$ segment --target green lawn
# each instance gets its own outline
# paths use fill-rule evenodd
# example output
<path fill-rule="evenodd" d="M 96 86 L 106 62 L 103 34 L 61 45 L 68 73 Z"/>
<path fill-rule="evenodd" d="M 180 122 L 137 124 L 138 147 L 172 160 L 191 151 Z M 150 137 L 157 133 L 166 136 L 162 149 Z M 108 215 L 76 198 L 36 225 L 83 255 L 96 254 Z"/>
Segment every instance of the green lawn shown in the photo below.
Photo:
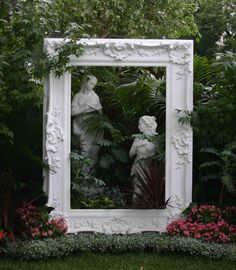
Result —
<path fill-rule="evenodd" d="M 181 270 L 221 270 L 219 269 L 225 270 L 229 269 L 232 270 L 236 270 L 236 266 L 235 262 L 217 261 L 213 261 L 205 259 L 201 259 L 186 257 L 179 255 L 162 255 L 150 253 L 136 253 L 121 255 L 99 255 L 87 253 L 76 256 L 60 259 L 56 259 L 44 261 L 27 262 L 23 262 L 8 260 L 0 260 L 0 270 L 68 270 L 139 270 L 143 266 L 144 270 Z"/>

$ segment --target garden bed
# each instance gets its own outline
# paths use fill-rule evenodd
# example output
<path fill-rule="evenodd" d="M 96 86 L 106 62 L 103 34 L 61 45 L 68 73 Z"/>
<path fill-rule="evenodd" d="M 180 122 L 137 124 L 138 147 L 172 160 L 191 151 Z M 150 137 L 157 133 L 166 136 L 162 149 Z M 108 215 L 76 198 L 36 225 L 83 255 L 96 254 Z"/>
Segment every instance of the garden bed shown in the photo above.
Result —
<path fill-rule="evenodd" d="M 234 261 L 236 261 L 236 244 L 225 244 L 211 243 L 196 239 L 179 237 L 175 236 L 171 237 L 165 234 L 161 234 L 149 232 L 148 233 L 125 235 L 110 235 L 87 233 L 82 233 L 75 235 L 70 235 L 54 238 L 41 240 L 17 241 L 9 245 L 4 256 L 8 258 L 15 258 L 23 260 L 37 260 L 49 258 L 54 258 L 87 252 L 119 254 L 130 252 L 137 252 L 148 251 L 158 253 L 183 253 L 187 255 L 191 255 L 197 257 L 205 257 L 211 259 L 224 259 Z"/>

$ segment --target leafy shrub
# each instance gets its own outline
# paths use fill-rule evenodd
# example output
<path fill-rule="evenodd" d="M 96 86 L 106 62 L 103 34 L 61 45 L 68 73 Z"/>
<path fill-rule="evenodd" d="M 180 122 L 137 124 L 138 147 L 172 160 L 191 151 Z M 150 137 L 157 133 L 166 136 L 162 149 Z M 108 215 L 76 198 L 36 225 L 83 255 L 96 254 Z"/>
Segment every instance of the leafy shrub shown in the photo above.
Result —
<path fill-rule="evenodd" d="M 222 214 L 223 218 L 227 223 L 231 224 L 236 225 L 236 207 L 234 206 L 229 206 L 231 207 L 226 207 L 222 209 Z"/>
<path fill-rule="evenodd" d="M 71 202 L 72 208 L 117 208 L 125 206 L 124 196 L 121 192 L 119 188 L 115 188 L 107 187 L 105 182 L 86 172 L 85 170 L 86 166 L 91 165 L 91 160 L 87 158 L 80 154 L 79 150 L 75 149 L 70 155 L 71 159 L 71 167 L 72 171 L 71 188 L 72 194 L 71 198 Z M 78 147 L 78 145 L 75 146 Z"/>
<path fill-rule="evenodd" d="M 10 244 L 6 256 L 13 258 L 18 258 L 24 260 L 36 260 L 64 256 L 75 253 L 86 252 L 112 253 L 117 254 L 130 252 L 147 251 L 166 253 L 183 253 L 199 257 L 200 256 L 213 259 L 226 259 L 236 261 L 236 245 L 229 245 L 205 242 L 197 239 L 178 237 L 177 236 L 171 237 L 165 234 L 153 233 L 149 233 L 126 235 L 111 235 L 97 234 L 79 233 L 81 234 L 64 236 L 53 239 L 34 240 L 26 241 L 20 241 Z"/>
<path fill-rule="evenodd" d="M 236 54 L 231 52 L 227 52 L 223 54 L 217 54 L 215 59 L 210 61 L 205 58 L 195 57 L 195 67 L 194 104 L 194 110 L 191 116 L 191 122 L 193 127 L 194 141 L 194 177 L 194 201 L 203 202 L 209 201 L 222 205 L 224 203 L 231 204 L 235 201 L 236 195 L 236 136 L 235 138 L 236 131 L 234 123 L 236 114 L 236 108 L 235 104 L 236 100 L 235 90 L 236 86 Z"/>
<path fill-rule="evenodd" d="M 67 230 L 67 226 L 65 220 L 61 217 L 49 218 L 49 212 L 52 208 L 45 207 L 40 211 L 37 207 L 32 204 L 26 204 L 21 208 L 17 209 L 17 213 L 20 219 L 21 227 L 21 234 L 24 238 L 28 238 L 39 239 L 51 237 L 57 237 L 63 235 Z"/>
<path fill-rule="evenodd" d="M 208 241 L 227 243 L 236 241 L 236 226 L 227 222 L 223 218 L 223 212 L 225 216 L 231 216 L 231 208 L 227 209 L 221 209 L 213 205 L 202 205 L 200 206 L 194 206 L 190 212 L 187 216 L 186 220 L 178 220 L 174 221 L 167 226 L 167 230 L 170 235 L 175 235 L 187 237 L 191 237 Z M 228 217 L 227 221 L 231 220 Z"/>

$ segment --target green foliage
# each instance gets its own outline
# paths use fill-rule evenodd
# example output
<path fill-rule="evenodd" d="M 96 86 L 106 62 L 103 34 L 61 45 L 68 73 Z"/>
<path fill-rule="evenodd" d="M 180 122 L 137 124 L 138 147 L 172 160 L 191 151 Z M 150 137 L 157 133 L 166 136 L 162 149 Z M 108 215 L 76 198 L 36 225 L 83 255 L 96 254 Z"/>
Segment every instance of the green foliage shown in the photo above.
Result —
<path fill-rule="evenodd" d="M 200 42 L 196 44 L 196 52 L 201 55 L 209 56 L 213 56 L 217 51 L 228 50 L 235 50 L 235 37 L 236 27 L 235 10 L 236 6 L 234 0 L 203 0 L 195 16 L 197 26 L 198 26 L 201 37 Z M 224 37 L 224 44 L 217 45 L 217 43 L 220 39 L 221 36 Z"/>
<path fill-rule="evenodd" d="M 13 120 L 16 114 L 30 113 L 35 106 L 34 110 L 40 110 L 43 97 L 42 78 L 48 74 L 51 68 L 55 68 L 57 74 L 61 74 L 65 69 L 66 64 L 69 60 L 68 55 L 73 54 L 79 55 L 80 51 L 78 47 L 73 40 L 58 50 L 58 55 L 53 57 L 47 56 L 43 50 L 43 37 L 50 36 L 57 30 L 56 25 L 57 21 L 53 20 L 54 14 L 52 5 L 44 1 L 31 1 L 5 1 L 1 4 L 1 8 L 0 47 L 0 107 L 1 111 L 0 120 L 0 141 L 1 145 L 14 144 L 18 136 L 18 130 L 16 130 L 16 121 Z M 24 114 L 24 118 L 28 116 Z"/>
<path fill-rule="evenodd" d="M 119 189 L 115 188 L 106 188 L 105 182 L 97 178 L 91 174 L 93 167 L 88 173 L 88 168 L 92 165 L 92 161 L 81 154 L 82 150 L 78 150 L 78 146 L 80 146 L 79 136 L 75 135 L 72 138 L 72 147 L 75 147 L 73 151 L 70 156 L 71 160 L 71 202 L 72 208 L 89 208 L 93 209 L 100 208 L 122 208 L 125 204 L 123 196 Z"/>
<path fill-rule="evenodd" d="M 115 125 L 106 115 L 102 114 L 93 114 L 86 119 L 86 129 L 87 133 L 96 134 L 98 137 L 96 144 L 99 145 L 100 149 L 98 157 L 97 167 L 99 167 L 102 171 L 104 168 L 104 173 L 108 174 L 107 173 L 109 169 L 112 170 L 117 166 L 117 163 L 125 164 L 128 160 L 127 151 L 122 147 L 122 143 L 127 139 Z"/>
<path fill-rule="evenodd" d="M 234 147 L 236 139 L 235 135 L 236 133 L 235 124 L 236 110 L 236 97 L 235 92 L 236 86 L 235 67 L 235 54 L 231 52 L 222 54 L 218 54 L 217 58 L 211 63 L 205 58 L 197 56 L 195 63 L 201 63 L 195 65 L 196 78 L 196 82 L 194 86 L 195 104 L 193 113 L 191 115 L 191 122 L 193 126 L 194 136 L 194 161 L 195 194 L 199 194 L 195 197 L 195 201 L 208 202 L 222 202 L 227 197 L 228 203 L 233 202 L 235 195 L 235 149 Z M 204 193 L 202 185 L 208 185 L 208 194 Z M 202 74 L 206 74 L 206 80 L 201 81 Z"/>
<path fill-rule="evenodd" d="M 78 190 L 77 186 L 81 181 L 85 181 L 94 182 L 94 179 L 86 174 L 84 170 L 86 166 L 87 166 L 91 165 L 92 161 L 90 159 L 86 158 L 77 151 L 76 150 L 70 154 L 72 171 L 72 189 Z"/>
<path fill-rule="evenodd" d="M 0 152 L 3 153 L 0 158 L 0 171 L 1 193 L 9 195 L 1 197 L 0 213 L 1 215 L 0 220 L 6 224 L 11 217 L 6 217 L 14 214 L 12 210 L 24 200 L 29 200 L 42 194 L 42 168 L 44 165 L 41 158 L 42 152 L 42 112 L 43 90 L 43 78 L 48 75 L 51 69 L 54 69 L 59 76 L 66 68 L 66 64 L 69 60 L 69 54 L 80 54 L 80 49 L 75 43 L 73 39 L 66 45 L 59 49 L 57 56 L 50 57 L 43 51 L 43 38 L 49 36 L 55 36 L 56 31 L 58 33 L 57 23 L 60 18 L 54 18 L 55 12 L 52 2 L 35 0 L 16 1 L 5 0 L 0 2 L 0 7 L 1 11 L 0 16 Z M 71 32 L 67 35 L 71 36 Z"/>
<path fill-rule="evenodd" d="M 37 260 L 51 258 L 57 258 L 71 254 L 86 252 L 93 252 L 119 254 L 122 253 L 142 251 L 153 251 L 159 253 L 173 253 L 188 254 L 197 257 L 205 257 L 209 259 L 224 259 L 234 261 L 236 260 L 236 249 L 235 245 L 230 245 L 210 243 L 190 238 L 170 237 L 164 234 L 153 233 L 149 233 L 126 235 L 115 235 L 93 234 L 87 234 L 83 233 L 76 236 L 71 235 L 71 236 L 60 237 L 55 239 L 50 239 L 31 241 L 18 241 L 8 246 L 8 251 L 6 256 L 10 258 L 17 258 L 23 260 Z"/>
<path fill-rule="evenodd" d="M 211 62 L 207 57 L 203 56 L 195 55 L 194 58 L 194 82 L 197 83 L 201 84 L 208 85 L 212 82 L 213 79 L 216 74 L 216 70 L 213 68 L 212 67 Z"/>
<path fill-rule="evenodd" d="M 204 180 L 208 180 L 210 178 L 217 179 L 215 180 L 220 180 L 222 184 L 222 188 L 225 188 L 229 193 L 234 194 L 236 190 L 236 184 L 235 180 L 236 174 L 236 141 L 234 141 L 234 142 L 224 146 L 224 150 L 220 151 L 214 148 L 202 148 L 201 151 L 205 153 L 211 154 L 213 160 L 212 161 L 208 161 L 201 164 L 200 169 L 208 169 L 208 174 L 204 175 Z M 210 171 L 210 174 L 209 171 L 210 167 L 214 169 Z M 221 203 L 222 205 L 222 198 L 220 198 Z"/>
<path fill-rule="evenodd" d="M 188 0 L 148 1 L 143 0 L 137 1 L 131 1 L 119 0 L 102 2 L 98 0 L 92 0 L 88 1 L 84 0 L 79 1 L 71 0 L 56 0 L 54 9 L 61 10 L 60 15 L 62 19 L 61 24 L 66 21 L 67 23 L 71 21 L 83 26 L 86 33 L 93 37 L 104 37 L 137 38 L 160 38 L 164 37 L 171 38 L 176 38 L 184 36 L 193 36 L 198 34 L 198 30 L 194 20 L 194 14 L 198 6 L 196 1 Z M 64 11 L 68 9 L 68 13 Z"/>

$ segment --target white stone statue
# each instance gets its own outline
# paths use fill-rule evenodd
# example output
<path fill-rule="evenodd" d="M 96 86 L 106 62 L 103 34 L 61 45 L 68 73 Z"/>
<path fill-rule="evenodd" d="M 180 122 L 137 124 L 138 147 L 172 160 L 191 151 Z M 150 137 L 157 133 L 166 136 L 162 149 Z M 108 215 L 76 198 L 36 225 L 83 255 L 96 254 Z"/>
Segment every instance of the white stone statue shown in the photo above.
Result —
<path fill-rule="evenodd" d="M 86 170 L 88 171 L 97 160 L 97 156 L 99 148 L 96 144 L 95 146 L 96 137 L 92 135 L 87 133 L 82 126 L 82 122 L 85 121 L 89 114 L 96 111 L 101 111 L 102 107 L 98 96 L 93 89 L 97 83 L 97 79 L 94 75 L 89 75 L 85 77 L 85 81 L 80 90 L 74 97 L 72 101 L 71 108 L 71 115 L 74 117 L 73 122 L 73 130 L 74 134 L 79 134 L 82 142 L 83 155 L 93 161 L 93 164 Z"/>
<path fill-rule="evenodd" d="M 135 172 L 139 173 L 140 169 L 140 168 L 137 162 L 147 158 L 155 155 L 155 145 L 147 139 L 145 139 L 135 138 L 129 153 L 130 158 L 136 157 L 133 163 L 131 171 L 131 175 L 135 175 Z M 156 119 L 154 116 L 150 116 L 144 115 L 146 116 L 142 116 L 139 120 L 139 125 L 138 127 L 141 133 L 148 136 L 153 136 L 158 134 L 156 131 L 157 126 Z M 137 198 L 137 194 L 141 195 L 142 193 L 140 189 L 137 185 L 137 180 L 135 177 L 133 183 L 134 193 L 133 198 L 134 202 L 135 202 Z"/>

